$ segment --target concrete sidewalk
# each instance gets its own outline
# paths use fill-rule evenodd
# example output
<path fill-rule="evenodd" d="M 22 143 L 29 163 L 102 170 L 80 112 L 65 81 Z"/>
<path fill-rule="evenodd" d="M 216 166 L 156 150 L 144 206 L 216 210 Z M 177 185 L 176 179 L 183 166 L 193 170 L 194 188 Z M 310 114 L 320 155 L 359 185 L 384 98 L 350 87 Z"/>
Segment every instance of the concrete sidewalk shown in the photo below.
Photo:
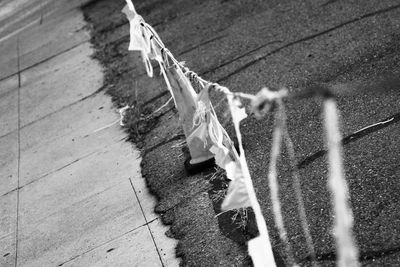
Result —
<path fill-rule="evenodd" d="M 109 98 L 99 91 L 103 81 L 102 70 L 98 63 L 90 58 L 92 51 L 89 41 L 89 35 L 79 7 L 83 1 L 41 1 L 29 1 L 29 8 L 24 1 L 6 1 L 1 8 L 11 10 L 7 16 L 0 14 L 0 21 L 9 23 L 0 29 L 0 229 L 0 266 L 174 266 L 178 264 L 174 253 L 175 242 L 164 235 L 166 229 L 153 212 L 154 201 L 149 194 L 140 173 L 140 161 L 139 152 L 124 140 L 126 136 L 115 122 L 120 118 L 115 111 Z"/>

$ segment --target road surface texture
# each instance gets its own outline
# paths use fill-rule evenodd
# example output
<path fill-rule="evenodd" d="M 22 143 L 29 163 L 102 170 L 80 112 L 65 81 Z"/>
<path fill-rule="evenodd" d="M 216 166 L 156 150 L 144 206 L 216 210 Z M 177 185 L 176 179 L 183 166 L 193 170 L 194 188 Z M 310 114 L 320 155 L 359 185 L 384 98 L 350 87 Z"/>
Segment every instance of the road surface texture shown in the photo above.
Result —
<path fill-rule="evenodd" d="M 156 29 L 169 50 L 191 69 L 210 81 L 218 82 L 234 91 L 255 93 L 263 87 L 278 88 L 285 86 L 292 92 L 300 92 L 306 88 L 326 86 L 339 92 L 338 102 L 341 113 L 341 130 L 344 137 L 345 168 L 351 196 L 351 203 L 355 217 L 354 232 L 360 251 L 360 260 L 364 266 L 398 266 L 400 262 L 400 220 L 399 113 L 400 90 L 398 80 L 400 69 L 400 1 L 356 0 L 352 1 L 312 0 L 305 1 L 285 0 L 252 1 L 248 0 L 163 0 L 133 1 L 139 14 Z M 238 266 L 251 264 L 244 241 L 256 234 L 250 211 L 247 218 L 241 214 L 228 213 L 218 216 L 221 193 L 226 185 L 222 173 L 214 170 L 191 176 L 186 174 L 183 165 L 186 154 L 182 152 L 183 134 L 178 124 L 178 116 L 173 107 L 169 106 L 156 114 L 149 115 L 168 100 L 169 96 L 162 77 L 148 78 L 137 53 L 128 53 L 129 25 L 121 11 L 125 1 L 90 1 L 84 8 L 85 18 L 92 23 L 93 42 L 97 51 L 96 56 L 104 66 L 107 91 L 120 106 L 132 105 L 127 122 L 131 140 L 139 146 L 142 152 L 142 172 L 152 193 L 159 199 L 155 211 L 162 215 L 163 222 L 171 225 L 171 233 L 179 242 L 176 253 L 181 257 L 183 266 Z M 307 215 L 320 266 L 335 266 L 335 248 L 332 236 L 332 210 L 327 184 L 327 168 L 321 118 L 321 100 L 317 98 L 286 102 L 289 120 L 289 130 L 294 141 Z M 287 259 L 274 224 L 266 178 L 273 120 L 272 115 L 260 121 L 251 116 L 241 124 L 246 154 L 251 173 L 270 233 L 277 262 L 282 266 Z M 288 235 L 298 263 L 304 266 L 310 265 L 309 258 L 297 211 L 287 154 L 283 152 L 279 173 L 280 193 Z M 214 94 L 212 98 L 221 122 L 233 137 L 233 130 L 222 95 Z M 379 122 L 378 127 L 364 128 Z"/>
<path fill-rule="evenodd" d="M 173 251 L 175 243 L 164 235 L 165 229 L 153 211 L 154 201 L 148 193 L 143 179 L 140 174 L 140 152 L 126 140 L 126 135 L 120 128 L 118 122 L 119 116 L 112 104 L 110 97 L 103 94 L 103 70 L 98 61 L 92 59 L 93 50 L 89 41 L 90 35 L 80 7 L 84 1 L 0 1 L 0 215 L 0 266 L 144 266 L 177 266 Z"/>

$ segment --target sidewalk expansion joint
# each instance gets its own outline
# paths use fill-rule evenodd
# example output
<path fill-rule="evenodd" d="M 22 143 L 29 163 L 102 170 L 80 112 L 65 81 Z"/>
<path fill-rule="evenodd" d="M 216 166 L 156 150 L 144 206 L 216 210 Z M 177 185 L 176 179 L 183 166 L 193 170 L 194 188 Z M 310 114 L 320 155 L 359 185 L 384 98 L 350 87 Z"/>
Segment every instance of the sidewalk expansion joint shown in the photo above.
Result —
<path fill-rule="evenodd" d="M 37 66 L 50 60 L 67 52 L 68 52 L 73 49 L 89 42 L 91 41 L 89 39 L 81 42 L 70 47 L 59 52 L 33 64 L 22 69 L 18 66 L 18 68 L 16 73 L 13 73 L 4 77 L 0 78 L 0 82 L 4 80 L 6 80 L 17 74 L 18 75 L 20 75 L 20 73 L 28 70 Z M 20 64 L 20 55 L 18 55 L 18 65 Z M 19 37 L 18 40 L 17 42 L 19 42 Z"/>
<path fill-rule="evenodd" d="M 58 109 L 35 120 L 24 125 L 19 128 L 21 130 L 29 126 L 30 126 L 39 121 L 41 121 L 63 110 L 72 106 L 88 99 L 97 95 L 102 91 L 104 87 L 102 86 L 94 92 L 82 98 L 71 103 L 61 107 Z M 0 137 L 1 138 L 5 137 L 13 133 L 19 129 L 15 129 L 1 136 Z"/>
<path fill-rule="evenodd" d="M 92 248 L 81 253 L 81 254 L 74 256 L 63 262 L 57 265 L 58 266 L 62 266 L 67 263 L 72 261 L 82 256 L 108 244 L 120 238 L 137 230 L 143 227 L 147 226 L 160 218 L 157 217 L 146 223 L 136 227 L 126 232 L 111 239 Z"/>
<path fill-rule="evenodd" d="M 156 250 L 159 257 L 160 262 L 163 267 L 165 266 L 162 260 L 161 254 L 159 249 L 157 245 L 154 237 L 149 225 L 150 222 L 147 219 L 143 208 L 139 198 L 135 189 L 131 178 L 129 178 L 131 186 L 135 195 L 136 199 L 137 200 L 140 207 L 141 211 L 146 223 L 145 225 L 147 226 L 149 232 Z"/>
<path fill-rule="evenodd" d="M 84 155 L 83 156 L 68 163 L 58 168 L 40 176 L 34 180 L 27 183 L 19 187 L 19 189 L 20 189 L 26 186 L 43 179 L 44 178 L 62 170 L 72 165 L 97 153 L 101 150 L 99 149 L 97 150 Z"/>
<path fill-rule="evenodd" d="M 31 225 L 36 225 L 40 224 L 53 216 L 58 213 L 62 213 L 66 211 L 71 208 L 78 207 L 87 201 L 94 198 L 111 189 L 119 185 L 120 185 L 121 182 L 116 182 L 116 184 L 114 184 L 108 187 L 97 192 L 92 193 L 91 195 L 87 196 L 68 206 L 66 206 L 60 209 L 50 213 L 45 216 L 30 222 Z M 134 229 L 134 230 L 140 227 L 146 225 L 144 224 L 140 226 Z"/>
<path fill-rule="evenodd" d="M 40 176 L 33 180 L 23 185 L 19 185 L 19 186 L 1 195 L 0 197 L 7 195 L 13 192 L 21 189 L 31 184 L 41 180 L 46 177 L 53 174 L 70 166 L 84 159 L 93 155 L 93 154 L 97 153 L 102 150 L 100 149 L 97 150 L 84 155 L 83 156 L 68 163 L 58 168 Z"/>
<path fill-rule="evenodd" d="M 64 106 L 60 107 L 60 108 L 33 121 L 28 123 L 21 127 L 21 129 L 25 128 L 39 121 L 41 121 L 52 115 L 57 113 L 63 110 L 88 99 L 95 96 L 100 93 L 103 89 L 103 87 L 101 87 L 94 92 L 78 100 Z"/>
<path fill-rule="evenodd" d="M 19 47 L 20 42 L 19 35 L 17 38 L 17 60 L 18 80 L 17 103 L 17 107 L 18 125 L 17 132 L 18 154 L 17 159 L 18 157 L 17 164 L 17 193 L 16 214 L 15 245 L 15 259 L 14 263 L 16 267 L 18 263 L 18 249 L 19 219 L 20 193 L 19 189 L 20 185 L 20 169 L 21 155 L 20 128 L 21 124 L 20 113 L 21 115 L 20 108 L 20 102 L 21 104 L 20 97 L 21 82 L 20 71 L 20 45 Z"/>

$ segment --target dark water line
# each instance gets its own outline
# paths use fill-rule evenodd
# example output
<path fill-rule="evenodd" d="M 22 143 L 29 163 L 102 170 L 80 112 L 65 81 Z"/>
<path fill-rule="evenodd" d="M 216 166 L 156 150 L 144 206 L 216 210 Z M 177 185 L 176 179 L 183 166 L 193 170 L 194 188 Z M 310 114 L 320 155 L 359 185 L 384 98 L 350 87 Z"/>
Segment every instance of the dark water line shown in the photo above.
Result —
<path fill-rule="evenodd" d="M 400 252 L 400 247 L 393 247 L 395 248 L 391 248 L 379 250 L 375 250 L 360 252 L 359 259 L 360 262 L 365 261 L 367 261 L 391 255 Z M 336 261 L 337 256 L 335 252 L 333 251 L 331 252 L 321 254 L 317 254 L 317 261 Z M 303 263 L 310 260 L 310 256 L 304 257 L 306 258 L 301 259 L 299 263 Z"/>
<path fill-rule="evenodd" d="M 342 145 L 346 145 L 350 143 L 354 142 L 372 133 L 387 127 L 391 125 L 400 121 L 400 113 L 397 113 L 383 120 L 382 120 L 377 123 L 370 126 L 364 128 L 349 135 L 342 139 Z M 317 159 L 323 156 L 327 153 L 327 150 L 323 149 L 325 150 L 320 150 L 304 159 L 297 164 L 298 169 L 300 169 L 304 168 L 310 164 Z"/>

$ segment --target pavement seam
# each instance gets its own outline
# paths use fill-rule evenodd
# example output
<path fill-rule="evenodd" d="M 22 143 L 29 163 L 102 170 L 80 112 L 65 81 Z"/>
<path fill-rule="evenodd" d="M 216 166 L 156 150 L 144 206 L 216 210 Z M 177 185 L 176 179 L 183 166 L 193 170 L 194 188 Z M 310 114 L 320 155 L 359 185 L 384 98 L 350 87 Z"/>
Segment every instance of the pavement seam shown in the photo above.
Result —
<path fill-rule="evenodd" d="M 17 266 L 18 262 L 18 237 L 19 231 L 18 233 L 19 227 L 19 201 L 20 196 L 19 192 L 20 180 L 20 167 L 21 155 L 20 134 L 20 127 L 21 123 L 20 116 L 20 90 L 21 86 L 20 67 L 20 45 L 19 47 L 20 42 L 19 35 L 17 38 L 17 62 L 18 78 L 17 105 L 18 127 L 17 134 L 18 152 L 17 169 L 17 194 L 16 213 L 15 246 L 15 259 L 14 263 L 15 267 Z"/>
<path fill-rule="evenodd" d="M 135 189 L 131 178 L 129 178 L 130 183 L 134 193 L 137 200 L 143 216 L 147 227 L 158 255 L 162 266 L 164 267 L 165 266 L 162 259 L 160 251 L 157 245 L 154 237 L 149 225 L 150 221 L 149 223 L 148 221 L 143 208 L 141 204 L 140 200 Z"/>
<path fill-rule="evenodd" d="M 79 158 L 72 161 L 54 170 L 52 170 L 23 185 L 19 185 L 19 186 L 1 195 L 0 197 L 7 195 L 17 190 L 24 188 L 24 187 L 41 180 L 44 178 L 64 169 L 88 157 L 101 151 L 101 149 L 98 149 L 98 150 L 88 153 Z"/>
<path fill-rule="evenodd" d="M 69 162 L 62 166 L 54 170 L 51 170 L 46 173 L 39 176 L 33 180 L 23 185 L 14 188 L 7 192 L 3 193 L 0 197 L 2 197 L 11 193 L 19 189 L 21 189 L 44 178 L 64 169 L 74 164 L 95 154 L 103 151 L 107 151 L 107 148 L 113 145 L 104 145 L 96 150 L 86 154 L 74 160 Z M 125 136 L 124 138 L 120 139 L 116 144 L 120 142 L 126 141 L 126 140 Z"/>
<path fill-rule="evenodd" d="M 146 223 L 136 227 L 122 234 L 112 238 L 109 240 L 90 249 L 80 254 L 70 258 L 70 259 L 59 264 L 56 266 L 61 266 L 78 258 L 82 256 L 108 244 L 120 238 L 137 230 L 159 219 L 158 217 L 157 217 Z"/>
<path fill-rule="evenodd" d="M 88 43 L 90 43 L 90 39 L 88 39 L 81 42 L 70 47 L 59 52 L 33 64 L 24 68 L 24 69 L 19 70 L 19 66 L 17 73 L 13 73 L 7 76 L 0 78 L 0 82 L 4 80 L 8 79 L 17 74 L 19 75 L 20 73 L 28 70 L 35 67 L 52 59 L 65 53 L 70 51 L 79 46 Z M 19 63 L 19 59 L 18 57 L 18 61 Z"/>
<path fill-rule="evenodd" d="M 65 109 L 88 99 L 95 96 L 103 90 L 103 87 L 100 87 L 99 89 L 92 93 L 78 100 L 61 107 L 58 109 L 37 119 L 22 126 L 21 129 L 22 129 L 31 125 L 48 117 Z"/>
<path fill-rule="evenodd" d="M 22 126 L 20 129 L 23 129 L 39 121 L 41 121 L 63 110 L 88 99 L 95 96 L 100 93 L 103 89 L 103 87 L 100 87 L 99 89 L 92 93 L 78 100 L 66 105 L 59 108 L 59 109 L 52 112 L 43 116 L 44 117 L 37 118 L 37 119 Z M 1 136 L 0 137 L 1 138 L 2 138 L 9 135 L 13 133 L 19 129 L 15 129 Z"/>
<path fill-rule="evenodd" d="M 76 159 L 54 170 L 49 171 L 49 172 L 44 174 L 29 182 L 19 187 L 18 189 L 20 189 L 24 188 L 24 187 L 41 180 L 47 177 L 64 169 L 76 163 L 93 155 L 94 154 L 98 153 L 102 149 L 98 149 L 98 150 L 88 153 L 79 158 Z"/>
<path fill-rule="evenodd" d="M 64 212 L 72 207 L 76 207 L 85 202 L 100 195 L 101 194 L 118 186 L 122 184 L 124 182 L 120 181 L 106 188 L 92 194 L 82 199 L 75 202 L 70 205 L 55 211 L 41 218 L 34 221 L 30 222 L 30 226 L 31 225 L 35 224 L 36 225 L 40 224 L 47 219 L 58 213 L 60 213 Z M 23 232 L 31 233 L 33 229 L 27 228 L 28 229 Z M 137 227 L 140 227 L 144 225 L 144 224 L 140 226 Z"/>

